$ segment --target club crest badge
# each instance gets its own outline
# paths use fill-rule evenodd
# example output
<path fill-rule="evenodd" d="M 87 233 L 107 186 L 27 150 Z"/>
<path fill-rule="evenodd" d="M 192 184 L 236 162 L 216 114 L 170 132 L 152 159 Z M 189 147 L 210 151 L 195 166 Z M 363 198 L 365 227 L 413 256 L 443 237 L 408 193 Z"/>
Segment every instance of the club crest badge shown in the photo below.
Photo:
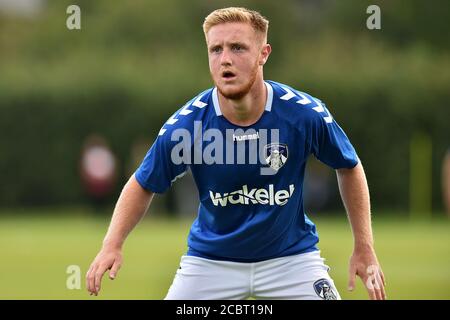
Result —
<path fill-rule="evenodd" d="M 316 292 L 318 296 L 324 300 L 337 300 L 337 296 L 332 285 L 331 284 L 327 279 L 322 279 L 318 280 L 313 284 L 315 292 Z"/>
<path fill-rule="evenodd" d="M 286 144 L 273 143 L 265 146 L 264 149 L 265 160 L 266 162 L 273 170 L 278 171 L 286 162 L 288 158 L 288 148 Z"/>

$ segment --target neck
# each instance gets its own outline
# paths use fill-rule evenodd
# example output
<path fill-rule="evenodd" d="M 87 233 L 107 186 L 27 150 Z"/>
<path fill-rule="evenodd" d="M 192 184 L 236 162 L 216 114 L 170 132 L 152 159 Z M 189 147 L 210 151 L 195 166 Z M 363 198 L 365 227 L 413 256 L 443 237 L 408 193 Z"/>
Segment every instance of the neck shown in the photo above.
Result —
<path fill-rule="evenodd" d="M 248 126 L 254 124 L 260 118 L 264 111 L 267 98 L 267 90 L 262 77 L 255 81 L 249 92 L 243 97 L 237 100 L 225 98 L 218 90 L 218 97 L 221 111 L 224 117 L 232 123 L 241 126 Z"/>

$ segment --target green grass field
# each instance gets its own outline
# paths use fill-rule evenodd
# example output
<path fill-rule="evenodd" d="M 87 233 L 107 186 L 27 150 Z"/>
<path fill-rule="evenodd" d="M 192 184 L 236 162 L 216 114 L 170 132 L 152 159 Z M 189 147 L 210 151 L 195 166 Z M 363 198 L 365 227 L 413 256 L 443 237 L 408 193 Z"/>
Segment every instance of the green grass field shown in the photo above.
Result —
<path fill-rule="evenodd" d="M 186 238 L 192 219 L 172 220 L 147 216 L 130 235 L 124 249 L 124 264 L 115 281 L 104 278 L 102 291 L 98 297 L 89 296 L 85 289 L 84 276 L 90 263 L 98 251 L 109 221 L 107 216 L 100 217 L 74 210 L 51 210 L 51 215 L 44 211 L 30 215 L 25 212 L 3 212 L 0 218 L 0 299 L 163 299 L 178 267 L 179 258 L 186 251 Z M 374 217 L 374 227 L 377 253 L 387 279 L 387 294 L 389 299 L 450 299 L 450 222 L 446 219 L 430 222 L 414 222 Z M 320 247 L 343 299 L 366 299 L 367 295 L 360 280 L 355 291 L 350 293 L 346 290 L 348 261 L 352 248 L 352 239 L 348 223 L 343 215 L 331 218 L 310 216 L 316 222 L 321 240 Z M 66 286 L 68 275 L 65 271 L 69 265 L 78 265 L 81 269 L 81 290 L 69 290 Z"/>

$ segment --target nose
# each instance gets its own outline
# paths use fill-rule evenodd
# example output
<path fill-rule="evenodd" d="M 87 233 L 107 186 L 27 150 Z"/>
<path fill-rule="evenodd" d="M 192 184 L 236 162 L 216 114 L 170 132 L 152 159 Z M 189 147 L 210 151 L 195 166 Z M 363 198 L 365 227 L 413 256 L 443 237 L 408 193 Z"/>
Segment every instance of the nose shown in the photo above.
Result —
<path fill-rule="evenodd" d="M 232 61 L 231 56 L 229 50 L 225 49 L 222 52 L 220 59 L 220 62 L 222 66 L 230 66 L 232 65 Z"/>

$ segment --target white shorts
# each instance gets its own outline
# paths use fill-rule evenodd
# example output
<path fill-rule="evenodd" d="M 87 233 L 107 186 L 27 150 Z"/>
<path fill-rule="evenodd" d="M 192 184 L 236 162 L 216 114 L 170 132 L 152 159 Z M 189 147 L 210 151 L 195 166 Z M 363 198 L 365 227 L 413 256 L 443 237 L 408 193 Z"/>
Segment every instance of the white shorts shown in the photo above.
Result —
<path fill-rule="evenodd" d="M 180 265 L 165 300 L 243 300 L 251 297 L 257 299 L 271 299 L 340 300 L 340 296 L 333 282 L 328 273 L 329 267 L 324 264 L 324 259 L 320 257 L 320 251 L 312 252 L 251 263 L 247 263 L 213 260 L 192 256 L 182 256 Z"/>

